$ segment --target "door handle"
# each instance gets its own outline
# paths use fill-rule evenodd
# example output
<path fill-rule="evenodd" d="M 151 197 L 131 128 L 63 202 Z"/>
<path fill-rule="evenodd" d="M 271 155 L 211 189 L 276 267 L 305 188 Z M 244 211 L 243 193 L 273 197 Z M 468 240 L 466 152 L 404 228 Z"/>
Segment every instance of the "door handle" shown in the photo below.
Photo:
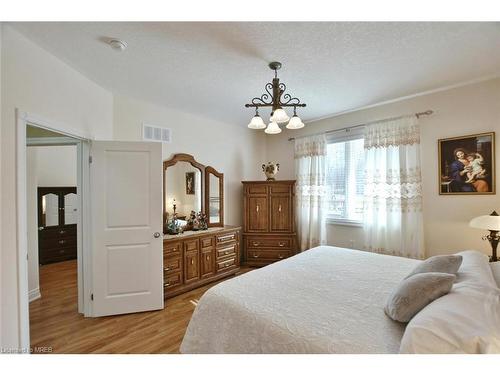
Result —
<path fill-rule="evenodd" d="M 281 203 L 278 208 L 278 211 L 281 212 L 282 210 L 282 208 Z"/>
<path fill-rule="evenodd" d="M 159 238 L 160 237 L 160 233 L 158 232 L 156 232 L 153 234 L 154 238 Z"/>
<path fill-rule="evenodd" d="M 259 205 L 256 205 L 256 211 L 258 214 L 259 210 Z"/>

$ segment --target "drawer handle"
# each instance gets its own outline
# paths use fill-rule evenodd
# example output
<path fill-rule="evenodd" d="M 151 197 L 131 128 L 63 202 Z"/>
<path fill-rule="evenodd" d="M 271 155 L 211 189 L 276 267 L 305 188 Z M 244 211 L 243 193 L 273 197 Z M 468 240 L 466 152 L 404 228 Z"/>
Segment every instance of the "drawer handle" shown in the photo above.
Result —
<path fill-rule="evenodd" d="M 218 238 L 219 243 L 220 242 L 234 239 L 234 234 L 230 234 L 232 235 L 223 236 Z"/>
<path fill-rule="evenodd" d="M 281 212 L 282 210 L 282 208 L 281 203 L 278 208 L 278 211 Z"/>
<path fill-rule="evenodd" d="M 259 205 L 256 205 L 256 212 L 258 213 L 260 208 Z"/>
<path fill-rule="evenodd" d="M 284 247 L 285 245 L 285 243 L 284 242 L 280 242 L 279 245 L 280 247 Z"/>
<path fill-rule="evenodd" d="M 64 254 L 65 250 L 60 250 L 59 252 L 60 254 Z"/>
<path fill-rule="evenodd" d="M 67 232 L 64 230 L 60 230 L 59 232 L 60 234 L 64 234 Z"/>
<path fill-rule="evenodd" d="M 192 257 L 190 264 L 191 262 L 191 265 L 194 265 L 194 260 Z"/>
<path fill-rule="evenodd" d="M 260 243 L 258 242 L 253 242 L 253 246 L 258 247 Z"/>
<path fill-rule="evenodd" d="M 208 255 L 206 255 L 206 260 L 209 261 L 210 260 L 210 256 Z"/>
<path fill-rule="evenodd" d="M 63 244 L 65 243 L 65 240 L 59 240 L 58 243 L 62 245 Z"/>
<path fill-rule="evenodd" d="M 280 253 L 278 257 L 280 258 L 278 259 L 282 259 L 285 257 L 281 254 Z"/>
<path fill-rule="evenodd" d="M 166 267 L 165 266 L 164 271 L 169 271 L 170 269 L 170 267 Z"/>
<path fill-rule="evenodd" d="M 170 286 L 170 283 L 168 282 L 166 283 L 164 283 L 164 287 L 166 287 Z"/>
<path fill-rule="evenodd" d="M 254 258 L 258 258 L 260 256 L 257 254 L 253 254 L 253 255 Z"/>

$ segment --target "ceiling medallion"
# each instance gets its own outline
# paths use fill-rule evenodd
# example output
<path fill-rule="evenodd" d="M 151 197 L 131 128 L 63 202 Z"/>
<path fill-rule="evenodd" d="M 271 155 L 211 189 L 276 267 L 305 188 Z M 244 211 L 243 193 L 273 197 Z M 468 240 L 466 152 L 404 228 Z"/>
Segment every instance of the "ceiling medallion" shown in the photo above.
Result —
<path fill-rule="evenodd" d="M 287 123 L 286 128 L 291 129 L 299 129 L 304 127 L 304 122 L 296 115 L 297 107 L 306 107 L 306 103 L 301 103 L 299 99 L 291 96 L 290 94 L 284 94 L 286 87 L 285 83 L 280 83 L 277 75 L 277 71 L 283 65 L 279 62 L 271 62 L 268 67 L 276 72 L 272 82 L 265 85 L 266 93 L 252 99 L 251 104 L 244 104 L 248 108 L 255 108 L 255 115 L 247 126 L 252 129 L 265 129 L 266 134 L 277 134 L 282 131 L 279 125 Z M 259 107 L 272 107 L 269 125 L 266 126 L 258 111 Z M 290 118 L 283 107 L 293 107 L 294 115 Z"/>

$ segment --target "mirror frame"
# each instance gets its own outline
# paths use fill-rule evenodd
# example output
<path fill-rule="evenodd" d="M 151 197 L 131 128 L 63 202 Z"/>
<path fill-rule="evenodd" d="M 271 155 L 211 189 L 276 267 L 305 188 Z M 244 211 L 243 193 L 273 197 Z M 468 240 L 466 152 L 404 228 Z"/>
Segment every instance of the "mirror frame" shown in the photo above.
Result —
<path fill-rule="evenodd" d="M 171 159 L 163 161 L 163 226 L 163 232 L 166 233 L 167 209 L 167 200 L 165 199 L 166 185 L 166 169 L 169 167 L 174 165 L 179 162 L 188 162 L 194 167 L 200 170 L 201 178 L 201 207 L 204 213 L 206 208 L 206 204 L 204 200 L 205 196 L 205 166 L 195 160 L 195 159 L 192 155 L 183 153 L 179 153 L 173 155 Z"/>
<path fill-rule="evenodd" d="M 224 174 L 219 172 L 212 167 L 208 165 L 205 169 L 205 212 L 207 216 L 208 227 L 213 227 L 224 226 Z M 220 198 L 219 213 L 219 221 L 214 223 L 210 223 L 210 197 L 210 173 L 219 179 L 219 194 Z"/>

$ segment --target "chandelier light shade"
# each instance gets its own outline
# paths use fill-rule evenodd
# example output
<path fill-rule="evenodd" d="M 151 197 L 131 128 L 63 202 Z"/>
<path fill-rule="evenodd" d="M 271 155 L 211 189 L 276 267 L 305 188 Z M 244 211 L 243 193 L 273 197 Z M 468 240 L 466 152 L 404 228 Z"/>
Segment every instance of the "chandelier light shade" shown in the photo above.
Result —
<path fill-rule="evenodd" d="M 280 124 L 285 123 L 287 123 L 290 119 L 285 110 L 281 108 L 277 109 L 276 109 L 271 116 L 271 121 L 273 121 Z"/>
<path fill-rule="evenodd" d="M 257 108 L 256 109 L 256 113 L 254 117 L 253 117 L 248 125 L 248 128 L 253 129 L 257 129 L 257 130 L 266 128 L 266 126 L 262 118 L 259 116 Z"/>
<path fill-rule="evenodd" d="M 287 129 L 299 129 L 305 126 L 302 121 L 296 114 L 297 107 L 306 107 L 306 103 L 301 103 L 299 99 L 288 94 L 284 94 L 286 88 L 286 84 L 280 82 L 276 72 L 281 68 L 282 64 L 278 62 L 272 62 L 268 65 L 275 73 L 273 80 L 265 85 L 265 93 L 258 97 L 253 98 L 251 103 L 244 105 L 248 108 L 256 108 L 256 114 L 249 123 L 248 127 L 252 129 L 265 129 L 266 134 L 277 134 L 282 131 L 278 124 L 287 124 Z M 259 115 L 257 110 L 262 107 L 271 107 L 271 111 L 270 124 L 266 127 L 263 120 Z M 293 107 L 294 111 L 294 115 L 291 119 L 284 108 Z"/>
<path fill-rule="evenodd" d="M 286 126 L 287 129 L 293 129 L 293 130 L 302 128 L 305 126 L 301 119 L 297 116 L 295 109 L 294 110 L 294 114 Z"/>
<path fill-rule="evenodd" d="M 277 134 L 282 132 L 281 128 L 280 128 L 276 122 L 272 121 L 267 127 L 265 130 L 265 133 L 270 134 Z"/>

